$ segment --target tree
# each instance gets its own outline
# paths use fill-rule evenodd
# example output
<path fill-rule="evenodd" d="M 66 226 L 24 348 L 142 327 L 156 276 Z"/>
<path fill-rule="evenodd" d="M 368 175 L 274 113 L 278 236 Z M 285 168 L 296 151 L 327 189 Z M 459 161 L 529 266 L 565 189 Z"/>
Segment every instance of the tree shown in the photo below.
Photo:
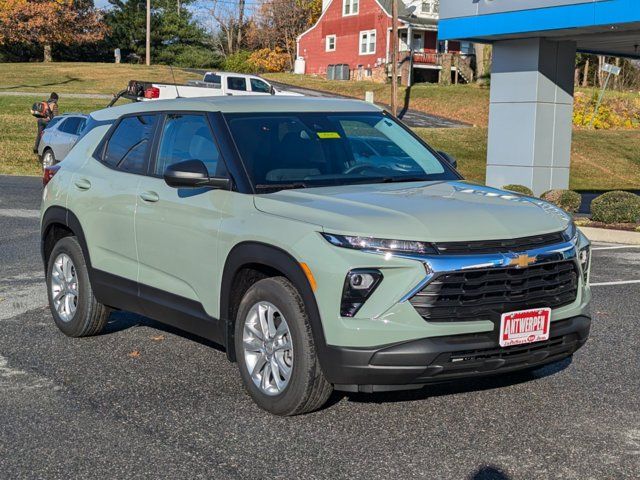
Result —
<path fill-rule="evenodd" d="M 259 9 L 253 23 L 255 31 L 250 35 L 258 48 L 268 48 L 273 51 L 279 48 L 288 54 L 290 65 L 294 63 L 296 52 L 296 38 L 317 21 L 322 11 L 322 0 L 265 0 Z"/>
<path fill-rule="evenodd" d="M 246 0 L 239 0 L 235 3 L 228 0 L 213 0 L 212 5 L 209 11 L 211 17 L 217 26 L 218 34 L 216 37 L 218 49 L 226 55 L 232 55 L 237 53 L 245 47 L 244 36 L 245 31 L 249 28 L 250 24 L 245 18 L 246 8 Z"/>
<path fill-rule="evenodd" d="M 92 0 L 0 0 L 0 45 L 15 43 L 32 43 L 43 47 L 43 58 L 45 62 L 51 61 L 51 49 L 53 44 L 70 45 L 97 42 L 103 38 L 107 30 L 101 13 L 95 9 Z"/>
<path fill-rule="evenodd" d="M 180 66 L 199 67 L 211 66 L 219 60 L 209 37 L 204 30 L 194 19 L 187 6 L 195 0 L 181 0 L 177 5 L 175 0 L 151 0 L 151 48 L 153 61 Z M 106 21 L 110 28 L 108 39 L 112 48 L 120 48 L 124 56 L 144 57 L 145 51 L 146 16 L 146 0 L 108 0 L 112 7 L 106 15 Z M 193 58 L 194 62 L 190 65 L 189 58 Z"/>

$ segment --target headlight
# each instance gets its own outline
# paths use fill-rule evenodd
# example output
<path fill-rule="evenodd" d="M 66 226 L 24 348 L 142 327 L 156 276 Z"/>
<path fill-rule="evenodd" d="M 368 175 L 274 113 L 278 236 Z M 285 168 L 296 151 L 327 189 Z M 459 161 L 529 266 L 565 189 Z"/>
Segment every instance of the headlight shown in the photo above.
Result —
<path fill-rule="evenodd" d="M 566 241 L 570 241 L 574 240 L 577 235 L 577 228 L 574 221 L 572 220 L 564 231 L 563 233 L 563 237 Z"/>
<path fill-rule="evenodd" d="M 334 245 L 340 247 L 361 250 L 370 250 L 383 252 L 419 254 L 437 254 L 435 248 L 430 244 L 425 242 L 374 238 L 370 237 L 352 236 L 323 233 L 321 235 L 328 241 Z"/>

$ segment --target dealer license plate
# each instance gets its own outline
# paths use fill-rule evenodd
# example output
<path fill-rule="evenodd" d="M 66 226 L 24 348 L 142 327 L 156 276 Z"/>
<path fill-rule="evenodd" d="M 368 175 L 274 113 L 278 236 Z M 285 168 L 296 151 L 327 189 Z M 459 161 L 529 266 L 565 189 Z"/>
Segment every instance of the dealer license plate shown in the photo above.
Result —
<path fill-rule="evenodd" d="M 499 343 L 501 347 L 505 347 L 519 345 L 549 340 L 551 308 L 542 308 L 503 313 L 501 319 Z"/>

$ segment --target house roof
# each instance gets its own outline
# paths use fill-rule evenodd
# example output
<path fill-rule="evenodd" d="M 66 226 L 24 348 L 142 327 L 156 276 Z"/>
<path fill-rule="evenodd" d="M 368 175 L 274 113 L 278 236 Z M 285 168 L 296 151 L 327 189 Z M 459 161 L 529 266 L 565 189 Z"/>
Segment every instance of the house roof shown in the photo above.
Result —
<path fill-rule="evenodd" d="M 438 21 L 432 18 L 420 17 L 414 14 L 416 7 L 409 7 L 402 1 L 398 1 L 398 16 L 400 21 L 417 26 L 435 26 Z M 378 0 L 378 2 L 387 14 L 391 16 L 392 8 L 392 0 Z"/>

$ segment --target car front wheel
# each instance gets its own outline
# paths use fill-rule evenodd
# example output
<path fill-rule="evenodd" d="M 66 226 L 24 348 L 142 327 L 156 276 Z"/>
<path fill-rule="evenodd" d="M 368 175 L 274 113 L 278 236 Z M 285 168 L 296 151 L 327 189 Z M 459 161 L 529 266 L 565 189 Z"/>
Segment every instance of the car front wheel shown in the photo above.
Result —
<path fill-rule="evenodd" d="M 258 281 L 246 292 L 239 307 L 235 329 L 235 344 L 240 373 L 246 389 L 255 402 L 262 408 L 276 415 L 290 416 L 315 411 L 325 404 L 332 391 L 332 386 L 325 379 L 318 362 L 310 324 L 302 298 L 296 288 L 285 277 L 274 277 Z"/>

